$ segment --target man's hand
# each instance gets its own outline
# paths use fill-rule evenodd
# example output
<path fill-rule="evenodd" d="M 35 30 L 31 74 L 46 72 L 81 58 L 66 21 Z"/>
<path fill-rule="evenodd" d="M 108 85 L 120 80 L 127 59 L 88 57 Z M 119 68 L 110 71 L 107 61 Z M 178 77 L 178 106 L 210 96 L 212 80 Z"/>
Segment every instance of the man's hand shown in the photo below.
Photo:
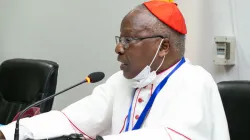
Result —
<path fill-rule="evenodd" d="M 2 132 L 0 130 L 0 140 L 6 139 L 5 138 Z"/>

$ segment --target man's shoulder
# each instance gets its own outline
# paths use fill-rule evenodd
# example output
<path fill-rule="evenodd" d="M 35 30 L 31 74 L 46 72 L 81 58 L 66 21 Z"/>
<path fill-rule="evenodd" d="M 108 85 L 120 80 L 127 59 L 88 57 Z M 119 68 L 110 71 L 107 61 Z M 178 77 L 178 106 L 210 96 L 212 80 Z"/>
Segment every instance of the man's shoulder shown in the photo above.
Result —
<path fill-rule="evenodd" d="M 180 86 L 184 89 L 181 90 L 189 91 L 193 96 L 195 94 L 196 97 L 209 97 L 207 96 L 211 94 L 211 91 L 215 91 L 217 87 L 217 85 L 211 74 L 204 68 L 202 66 L 189 64 L 185 64 L 185 69 L 184 66 L 182 71 L 177 78 L 177 79 L 181 79 L 180 82 L 182 85 Z"/>
<path fill-rule="evenodd" d="M 193 80 L 195 80 L 195 79 L 200 81 L 200 82 L 204 81 L 202 82 L 215 82 L 212 75 L 211 74 L 211 73 L 206 70 L 206 69 L 199 65 L 188 64 L 187 63 L 186 68 L 188 74 L 187 75 L 188 77 L 192 77 Z"/>

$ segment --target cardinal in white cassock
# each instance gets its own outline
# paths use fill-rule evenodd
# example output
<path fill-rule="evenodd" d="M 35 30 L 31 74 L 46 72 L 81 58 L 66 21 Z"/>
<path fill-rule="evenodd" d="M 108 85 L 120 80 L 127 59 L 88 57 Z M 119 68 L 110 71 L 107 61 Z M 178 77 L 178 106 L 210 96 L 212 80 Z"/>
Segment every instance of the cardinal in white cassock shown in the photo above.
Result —
<path fill-rule="evenodd" d="M 76 133 L 83 134 L 86 139 L 95 139 L 98 134 L 105 140 L 230 140 L 229 135 L 227 122 L 221 99 L 215 82 L 210 74 L 200 66 L 194 65 L 184 57 L 185 47 L 185 36 L 187 33 L 185 21 L 182 14 L 175 3 L 165 1 L 156 0 L 143 3 L 132 10 L 122 19 L 120 30 L 120 36 L 115 36 L 117 45 L 115 51 L 118 55 L 118 59 L 121 63 L 121 71 L 114 74 L 103 84 L 96 87 L 90 95 L 70 105 L 61 111 L 54 110 L 47 113 L 40 114 L 30 118 L 25 118 L 20 121 L 20 139 L 32 138 L 39 139 L 53 138 Z M 13 140 L 14 135 L 15 121 L 5 126 L 0 127 L 1 134 L 8 140 Z"/>

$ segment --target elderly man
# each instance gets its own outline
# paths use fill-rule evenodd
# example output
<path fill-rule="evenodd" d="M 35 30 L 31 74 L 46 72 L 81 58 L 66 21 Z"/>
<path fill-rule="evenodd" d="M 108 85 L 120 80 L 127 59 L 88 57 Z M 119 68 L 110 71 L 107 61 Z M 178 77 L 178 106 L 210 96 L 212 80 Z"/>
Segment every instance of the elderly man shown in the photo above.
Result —
<path fill-rule="evenodd" d="M 126 15 L 122 21 L 120 31 L 120 37 L 116 36 L 117 45 L 115 50 L 118 55 L 118 59 L 121 63 L 121 70 L 113 75 L 103 84 L 96 87 L 92 94 L 73 104 L 61 111 L 52 111 L 29 118 L 22 119 L 20 122 L 20 139 L 30 138 L 39 139 L 43 139 L 57 137 L 74 133 L 83 134 L 86 139 L 94 139 L 98 135 L 102 135 L 104 140 L 168 140 L 229 140 L 229 136 L 227 123 L 223 107 L 217 87 L 211 75 L 199 66 L 193 65 L 184 58 L 186 28 L 184 19 L 176 4 L 163 1 L 150 1 L 138 6 Z M 2 138 L 13 139 L 14 133 L 15 122 L 3 127 L 0 127 Z"/>

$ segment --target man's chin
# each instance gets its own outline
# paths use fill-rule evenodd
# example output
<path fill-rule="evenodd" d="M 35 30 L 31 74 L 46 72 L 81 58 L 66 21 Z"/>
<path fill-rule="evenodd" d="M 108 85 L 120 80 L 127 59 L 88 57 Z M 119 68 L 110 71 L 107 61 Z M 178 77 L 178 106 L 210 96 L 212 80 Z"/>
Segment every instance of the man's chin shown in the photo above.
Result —
<path fill-rule="evenodd" d="M 135 75 L 134 77 L 131 73 L 123 71 L 123 76 L 127 79 L 131 79 L 135 77 Z"/>

